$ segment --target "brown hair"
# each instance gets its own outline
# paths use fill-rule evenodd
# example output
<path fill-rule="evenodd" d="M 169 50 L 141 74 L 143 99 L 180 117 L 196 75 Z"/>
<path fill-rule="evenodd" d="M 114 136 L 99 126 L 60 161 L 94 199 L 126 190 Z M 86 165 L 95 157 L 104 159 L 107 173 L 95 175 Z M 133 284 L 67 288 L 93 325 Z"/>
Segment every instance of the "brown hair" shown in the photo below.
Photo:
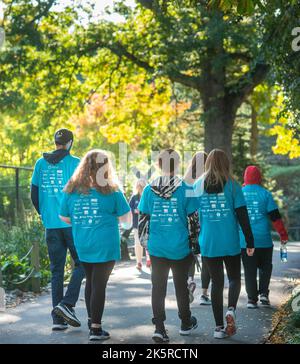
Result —
<path fill-rule="evenodd" d="M 207 187 L 218 186 L 218 185 L 224 187 L 224 185 L 229 179 L 233 180 L 231 169 L 231 163 L 227 155 L 223 150 L 219 149 L 213 149 L 209 154 L 206 161 L 205 166 L 204 180 Z"/>
<path fill-rule="evenodd" d="M 76 193 L 88 194 L 91 188 L 95 188 L 99 192 L 104 194 L 108 194 L 117 191 L 119 187 L 117 180 L 115 176 L 115 172 L 112 165 L 108 155 L 104 150 L 95 149 L 86 153 L 73 175 L 63 190 L 68 193 L 78 192 Z"/>
<path fill-rule="evenodd" d="M 180 157 L 178 153 L 175 150 L 171 149 L 167 149 L 160 152 L 160 153 L 158 157 L 158 163 L 159 167 L 162 171 L 167 173 L 174 174 L 180 163 Z"/>

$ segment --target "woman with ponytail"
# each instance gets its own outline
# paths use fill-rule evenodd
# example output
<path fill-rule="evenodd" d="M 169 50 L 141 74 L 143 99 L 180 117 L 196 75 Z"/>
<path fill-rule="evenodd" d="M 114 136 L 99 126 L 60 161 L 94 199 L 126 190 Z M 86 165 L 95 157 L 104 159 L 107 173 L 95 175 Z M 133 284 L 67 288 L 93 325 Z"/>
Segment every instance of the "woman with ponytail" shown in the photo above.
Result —
<path fill-rule="evenodd" d="M 236 309 L 241 287 L 241 250 L 239 238 L 239 224 L 245 237 L 246 245 L 246 254 L 251 257 L 254 252 L 254 242 L 245 201 L 241 187 L 234 179 L 231 172 L 231 164 L 229 159 L 225 152 L 216 148 L 208 156 L 205 165 L 205 173 L 195 185 L 195 192 L 199 200 L 199 215 L 201 228 L 199 239 L 201 253 L 205 263 L 207 265 L 212 282 L 211 295 L 212 305 L 216 326 L 214 333 L 215 339 L 222 339 L 236 334 Z M 223 264 L 225 264 L 229 282 L 228 308 L 225 316 L 226 324 L 224 327 L 223 308 L 224 274 Z"/>

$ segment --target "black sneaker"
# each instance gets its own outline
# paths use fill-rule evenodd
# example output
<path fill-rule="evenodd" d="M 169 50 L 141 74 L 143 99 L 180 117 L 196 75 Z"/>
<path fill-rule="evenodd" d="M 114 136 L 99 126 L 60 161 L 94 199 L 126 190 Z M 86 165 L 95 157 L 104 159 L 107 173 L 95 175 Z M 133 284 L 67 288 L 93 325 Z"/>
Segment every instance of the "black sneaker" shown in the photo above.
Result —
<path fill-rule="evenodd" d="M 190 323 L 191 324 L 187 325 L 182 323 L 180 331 L 179 330 L 180 335 L 185 336 L 187 336 L 191 334 L 198 326 L 197 319 L 193 316 L 191 316 Z"/>
<path fill-rule="evenodd" d="M 68 325 L 65 320 L 61 317 L 53 317 L 53 320 L 52 331 L 63 331 L 67 329 L 68 329 Z"/>
<path fill-rule="evenodd" d="M 56 315 L 53 308 L 51 314 L 53 322 L 52 329 L 54 331 L 62 331 L 67 329 L 68 328 L 68 324 L 66 322 L 63 318 Z"/>
<path fill-rule="evenodd" d="M 89 334 L 89 340 L 92 341 L 99 341 L 106 340 L 110 339 L 110 335 L 109 333 L 105 331 L 100 327 L 101 328 L 91 328 Z"/>
<path fill-rule="evenodd" d="M 77 317 L 76 317 L 74 309 L 71 306 L 60 303 L 53 310 L 56 315 L 63 318 L 68 324 L 74 327 L 80 327 L 81 325 L 81 323 Z"/>
<path fill-rule="evenodd" d="M 153 333 L 152 338 L 155 343 L 165 343 L 169 342 L 169 337 L 168 337 L 166 329 L 165 329 L 164 325 L 160 326 L 156 326 L 156 328 L 154 334 Z"/>

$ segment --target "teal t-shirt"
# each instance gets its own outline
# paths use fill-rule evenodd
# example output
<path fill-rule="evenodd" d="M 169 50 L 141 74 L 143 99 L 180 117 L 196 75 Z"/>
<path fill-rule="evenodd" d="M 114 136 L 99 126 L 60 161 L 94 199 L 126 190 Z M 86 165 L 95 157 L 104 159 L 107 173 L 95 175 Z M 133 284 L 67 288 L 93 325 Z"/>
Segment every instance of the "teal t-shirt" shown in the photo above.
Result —
<path fill-rule="evenodd" d="M 108 194 L 103 194 L 92 188 L 89 194 L 84 194 L 72 193 L 70 194 L 64 193 L 61 205 L 60 215 L 71 219 L 74 242 L 80 261 L 90 263 L 99 263 L 118 260 L 120 259 L 120 238 L 118 217 L 123 215 L 130 211 L 130 208 L 123 193 L 119 191 Z"/>
<path fill-rule="evenodd" d="M 239 224 L 236 216 L 235 209 L 246 205 L 241 186 L 236 181 L 228 181 L 225 185 L 222 193 L 209 194 L 203 190 L 203 179 L 199 179 L 194 186 L 195 193 L 198 197 L 199 215 L 201 229 L 199 237 L 200 248 L 202 256 L 207 257 L 215 257 L 232 256 L 240 254 L 241 250 L 239 238 Z"/>
<path fill-rule="evenodd" d="M 150 185 L 146 186 L 143 192 L 138 208 L 143 213 L 150 214 L 150 222 L 148 248 L 150 255 L 175 260 L 181 260 L 190 254 L 191 250 L 189 244 L 188 220 L 187 216 L 197 210 L 197 199 L 193 197 L 193 189 L 182 182 L 182 184 L 176 189 L 171 198 L 167 199 L 160 197 L 153 192 Z"/>
<path fill-rule="evenodd" d="M 271 235 L 271 223 L 269 218 L 268 213 L 274 210 L 279 209 L 273 198 L 271 193 L 261 186 L 259 185 L 247 185 L 243 187 L 243 191 L 246 202 L 252 230 L 254 238 L 254 244 L 255 248 L 268 248 L 273 246 L 273 243 Z M 243 234 L 240 230 L 240 237 L 241 247 L 244 248 L 246 247 L 245 239 Z"/>
<path fill-rule="evenodd" d="M 36 162 L 31 183 L 39 188 L 39 206 L 41 217 L 43 224 L 46 229 L 64 228 L 69 227 L 66 223 L 62 222 L 59 216 L 60 206 L 63 194 L 63 189 L 73 174 L 81 159 L 67 154 L 61 161 L 56 164 L 52 164 L 48 162 L 43 158 L 41 158 Z"/>

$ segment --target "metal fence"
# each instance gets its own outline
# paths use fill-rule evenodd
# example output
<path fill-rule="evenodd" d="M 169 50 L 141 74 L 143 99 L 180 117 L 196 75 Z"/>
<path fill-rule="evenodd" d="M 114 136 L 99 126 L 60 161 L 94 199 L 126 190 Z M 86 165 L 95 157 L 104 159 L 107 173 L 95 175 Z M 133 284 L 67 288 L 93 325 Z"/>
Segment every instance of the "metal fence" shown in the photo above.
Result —
<path fill-rule="evenodd" d="M 33 168 L 31 167 L 23 167 L 12 166 L 0 164 L 1 175 L 0 186 L 0 218 L 3 218 L 10 222 L 14 221 L 18 212 L 31 208 L 30 197 L 30 179 Z"/>

